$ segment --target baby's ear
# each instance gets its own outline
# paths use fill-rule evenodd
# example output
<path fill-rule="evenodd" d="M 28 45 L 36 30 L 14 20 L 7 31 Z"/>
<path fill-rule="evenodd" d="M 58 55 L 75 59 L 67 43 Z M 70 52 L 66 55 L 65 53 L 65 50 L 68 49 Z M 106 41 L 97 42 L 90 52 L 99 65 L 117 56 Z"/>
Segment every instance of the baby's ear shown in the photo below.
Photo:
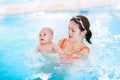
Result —
<path fill-rule="evenodd" d="M 81 36 L 85 36 L 87 32 L 87 30 L 85 30 L 81 32 Z"/>

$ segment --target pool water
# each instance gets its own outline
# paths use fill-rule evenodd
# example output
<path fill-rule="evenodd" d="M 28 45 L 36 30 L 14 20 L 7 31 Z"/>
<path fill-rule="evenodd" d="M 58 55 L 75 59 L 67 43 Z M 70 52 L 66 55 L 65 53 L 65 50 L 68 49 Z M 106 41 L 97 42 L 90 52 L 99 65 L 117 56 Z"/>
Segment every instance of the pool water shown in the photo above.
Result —
<path fill-rule="evenodd" d="M 120 20 L 120 9 L 116 9 L 116 8 L 117 7 L 114 6 L 110 7 L 99 7 L 91 9 L 85 10 L 72 11 L 72 12 L 68 11 L 50 12 L 38 12 L 23 14 L 4 16 L 0 16 L 0 67 L 0 80 L 29 80 L 31 76 L 35 74 L 37 70 L 33 64 L 32 65 L 30 57 L 26 54 L 32 53 L 38 42 L 38 36 L 39 30 L 43 27 L 51 27 L 54 31 L 54 42 L 57 43 L 59 39 L 66 37 L 67 37 L 67 30 L 69 19 L 73 16 L 78 14 L 82 14 L 88 17 L 90 21 L 91 25 L 91 29 L 93 33 L 92 41 L 92 45 L 87 44 L 90 46 L 91 50 L 90 56 L 91 64 L 94 68 L 96 72 L 92 73 L 89 73 L 85 75 L 84 72 L 79 74 L 80 75 L 67 76 L 69 75 L 59 76 L 55 75 L 56 72 L 51 73 L 52 75 L 49 80 L 64 80 L 71 80 L 71 78 L 75 80 L 120 80 L 120 58 L 119 60 L 120 54 L 120 34 L 119 30 Z M 58 66 L 55 71 L 57 71 L 61 70 Z M 46 76 L 45 74 L 44 80 L 45 80 Z M 68 71 L 70 74 L 69 70 Z"/>

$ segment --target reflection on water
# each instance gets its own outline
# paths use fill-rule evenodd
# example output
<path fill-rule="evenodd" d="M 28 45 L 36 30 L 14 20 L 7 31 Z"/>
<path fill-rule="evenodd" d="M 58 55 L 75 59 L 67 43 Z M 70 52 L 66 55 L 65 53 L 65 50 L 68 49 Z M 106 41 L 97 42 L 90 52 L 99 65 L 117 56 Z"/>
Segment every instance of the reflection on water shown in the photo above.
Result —
<path fill-rule="evenodd" d="M 74 79 L 79 80 L 79 79 L 84 80 L 89 78 L 89 80 L 98 80 L 96 79 L 103 80 L 119 80 L 120 78 L 120 59 L 119 61 L 120 53 L 120 34 L 119 30 L 118 25 L 120 25 L 119 21 L 120 21 L 119 11 L 117 10 L 113 7 L 100 7 L 102 8 L 97 8 L 83 11 L 75 12 L 49 12 L 45 13 L 45 12 L 30 13 L 26 14 L 18 15 L 5 16 L 0 18 L 0 57 L 1 55 L 0 62 L 0 80 L 24 80 L 31 76 L 31 77 L 46 76 L 50 78 L 50 80 L 63 80 L 63 76 L 64 78 L 66 80 L 70 80 L 74 78 Z M 46 74 L 41 72 L 41 74 L 37 74 L 37 71 L 39 71 L 39 69 L 35 67 L 41 66 L 42 61 L 35 61 L 39 58 L 34 57 L 30 58 L 25 54 L 32 53 L 32 51 L 35 47 L 38 42 L 38 34 L 41 27 L 45 27 L 47 26 L 51 27 L 54 31 L 54 41 L 57 43 L 58 40 L 64 37 L 67 37 L 67 28 L 69 19 L 76 14 L 82 14 L 87 16 L 90 20 L 91 25 L 91 29 L 93 33 L 93 37 L 92 40 L 93 44 L 89 45 L 91 49 L 90 58 L 90 63 L 91 63 L 89 68 L 88 71 L 90 70 L 94 71 L 86 74 L 82 73 L 77 74 L 73 75 L 73 73 L 76 73 L 77 69 L 81 69 L 75 67 L 79 67 L 76 64 L 70 67 L 66 70 L 66 68 L 57 66 L 55 64 L 54 70 L 53 70 L 53 66 L 51 69 L 54 71 L 48 74 Z M 68 72 L 69 74 L 62 76 L 58 75 L 55 74 L 62 71 L 67 70 L 66 71 L 66 73 Z M 36 62 L 33 65 L 32 62 Z"/>

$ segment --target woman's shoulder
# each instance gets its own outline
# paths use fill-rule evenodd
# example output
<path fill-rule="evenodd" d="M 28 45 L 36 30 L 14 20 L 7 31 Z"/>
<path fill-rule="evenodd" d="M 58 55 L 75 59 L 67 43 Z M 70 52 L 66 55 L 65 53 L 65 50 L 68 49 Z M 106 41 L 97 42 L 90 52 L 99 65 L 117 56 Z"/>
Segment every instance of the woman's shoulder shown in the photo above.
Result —
<path fill-rule="evenodd" d="M 59 44 L 67 40 L 67 38 L 63 38 L 59 40 Z"/>
<path fill-rule="evenodd" d="M 63 38 L 58 41 L 60 41 L 69 40 L 67 38 Z"/>
<path fill-rule="evenodd" d="M 81 51 L 86 51 L 84 52 L 90 53 L 90 48 L 86 45 L 84 45 L 81 49 Z"/>
<path fill-rule="evenodd" d="M 58 45 L 61 46 L 64 44 L 67 39 L 68 38 L 63 38 L 59 40 Z"/>

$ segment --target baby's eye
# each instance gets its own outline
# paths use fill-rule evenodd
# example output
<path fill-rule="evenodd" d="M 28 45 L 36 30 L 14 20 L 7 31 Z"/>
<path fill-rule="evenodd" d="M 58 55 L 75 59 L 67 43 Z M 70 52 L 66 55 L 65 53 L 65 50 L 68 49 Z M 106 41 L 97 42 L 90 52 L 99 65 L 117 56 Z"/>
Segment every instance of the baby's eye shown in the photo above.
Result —
<path fill-rule="evenodd" d="M 41 34 L 38 35 L 41 36 Z"/>
<path fill-rule="evenodd" d="M 75 30 L 72 30 L 72 32 L 75 32 Z"/>
<path fill-rule="evenodd" d="M 46 34 L 43 34 L 43 36 L 46 36 Z"/>

